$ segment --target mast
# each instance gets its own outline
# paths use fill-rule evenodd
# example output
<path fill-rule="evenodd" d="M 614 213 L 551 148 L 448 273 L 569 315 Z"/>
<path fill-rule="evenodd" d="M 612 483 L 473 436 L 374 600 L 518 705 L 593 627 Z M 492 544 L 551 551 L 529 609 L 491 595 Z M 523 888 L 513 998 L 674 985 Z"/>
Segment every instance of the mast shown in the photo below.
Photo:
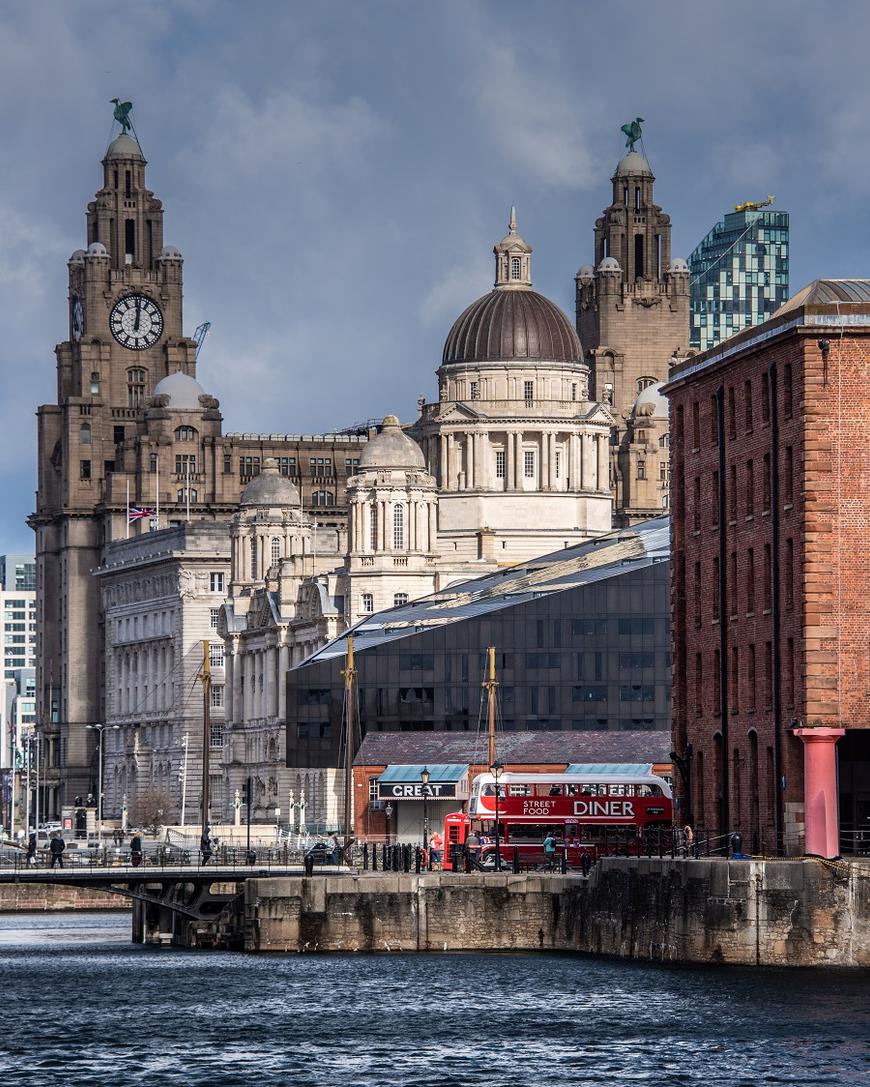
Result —
<path fill-rule="evenodd" d="M 211 681 L 209 647 L 208 639 L 202 641 L 203 649 L 203 663 L 200 678 L 203 688 L 203 722 L 202 745 L 202 791 L 201 795 L 202 837 L 207 837 L 209 829 L 209 784 L 210 718 L 210 693 Z"/>
<path fill-rule="evenodd" d="M 489 747 L 488 748 L 489 766 L 494 765 L 496 760 L 495 729 L 496 725 L 496 692 L 498 684 L 496 678 L 495 655 L 495 646 L 489 646 L 487 650 L 487 676 L 482 685 L 487 692 L 487 714 Z"/>
<path fill-rule="evenodd" d="M 345 681 L 345 740 L 344 763 L 345 778 L 344 787 L 344 824 L 345 846 L 349 844 L 352 837 L 353 815 L 353 771 L 354 737 L 356 710 L 356 672 L 354 660 L 354 648 L 352 636 L 348 636 L 345 668 L 342 673 Z"/>

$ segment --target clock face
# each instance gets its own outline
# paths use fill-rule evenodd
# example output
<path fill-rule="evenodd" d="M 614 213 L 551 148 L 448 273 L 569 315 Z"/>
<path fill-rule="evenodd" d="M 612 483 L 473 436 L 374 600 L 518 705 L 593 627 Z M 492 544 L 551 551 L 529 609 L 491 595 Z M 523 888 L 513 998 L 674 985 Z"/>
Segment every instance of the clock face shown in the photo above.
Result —
<path fill-rule="evenodd" d="M 163 332 L 163 316 L 159 306 L 152 300 L 143 294 L 128 294 L 119 299 L 112 308 L 110 315 L 110 327 L 113 335 L 119 344 L 131 350 L 141 350 L 153 346 L 160 338 Z"/>
<path fill-rule="evenodd" d="M 72 311 L 72 332 L 73 338 L 77 341 L 81 339 L 84 331 L 84 314 L 82 302 L 80 298 L 76 296 L 73 298 Z"/>

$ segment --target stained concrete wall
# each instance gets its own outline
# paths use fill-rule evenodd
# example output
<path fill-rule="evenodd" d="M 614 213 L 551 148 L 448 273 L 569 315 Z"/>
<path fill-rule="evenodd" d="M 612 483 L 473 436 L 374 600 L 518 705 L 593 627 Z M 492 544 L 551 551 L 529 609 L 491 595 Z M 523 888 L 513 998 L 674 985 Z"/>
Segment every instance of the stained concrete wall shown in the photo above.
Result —
<path fill-rule="evenodd" d="M 335 951 L 554 950 L 598 953 L 645 960 L 768 965 L 870 965 L 870 867 L 826 866 L 816 861 L 650 860 L 609 859 L 598 864 L 590 877 L 541 875 L 365 874 L 354 876 L 248 880 L 245 893 L 245 948 L 258 951 Z"/>
<path fill-rule="evenodd" d="M 30 884 L 24 882 L 0 885 L 0 913 L 37 911 L 100 910 L 130 910 L 130 900 L 121 896 L 89 888 L 48 884 Z"/>

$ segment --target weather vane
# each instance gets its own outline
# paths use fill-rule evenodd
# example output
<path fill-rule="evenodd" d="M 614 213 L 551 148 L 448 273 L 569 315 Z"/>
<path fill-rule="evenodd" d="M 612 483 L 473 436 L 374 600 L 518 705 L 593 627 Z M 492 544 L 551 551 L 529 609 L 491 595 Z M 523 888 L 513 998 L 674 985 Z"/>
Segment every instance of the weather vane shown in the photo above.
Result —
<path fill-rule="evenodd" d="M 128 117 L 132 109 L 132 103 L 129 101 L 122 103 L 117 97 L 110 100 L 115 106 L 113 113 L 114 118 L 121 126 L 122 134 L 126 134 L 128 130 L 132 130 L 132 123 Z"/>
<path fill-rule="evenodd" d="M 634 152 L 636 143 L 640 141 L 642 137 L 641 125 L 645 123 L 643 118 L 638 117 L 633 121 L 621 126 L 621 131 L 626 137 L 626 146 L 630 152 Z"/>

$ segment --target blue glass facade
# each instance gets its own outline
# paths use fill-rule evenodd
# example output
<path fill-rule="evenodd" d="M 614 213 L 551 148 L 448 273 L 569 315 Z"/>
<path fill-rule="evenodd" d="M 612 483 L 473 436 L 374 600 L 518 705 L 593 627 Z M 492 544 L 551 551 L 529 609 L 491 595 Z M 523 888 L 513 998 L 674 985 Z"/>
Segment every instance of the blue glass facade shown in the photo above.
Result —
<path fill-rule="evenodd" d="M 691 278 L 690 344 L 697 349 L 706 350 L 745 328 L 762 323 L 789 297 L 789 216 L 787 212 L 748 210 L 726 214 L 723 221 L 718 222 L 694 250 L 689 259 Z"/>

